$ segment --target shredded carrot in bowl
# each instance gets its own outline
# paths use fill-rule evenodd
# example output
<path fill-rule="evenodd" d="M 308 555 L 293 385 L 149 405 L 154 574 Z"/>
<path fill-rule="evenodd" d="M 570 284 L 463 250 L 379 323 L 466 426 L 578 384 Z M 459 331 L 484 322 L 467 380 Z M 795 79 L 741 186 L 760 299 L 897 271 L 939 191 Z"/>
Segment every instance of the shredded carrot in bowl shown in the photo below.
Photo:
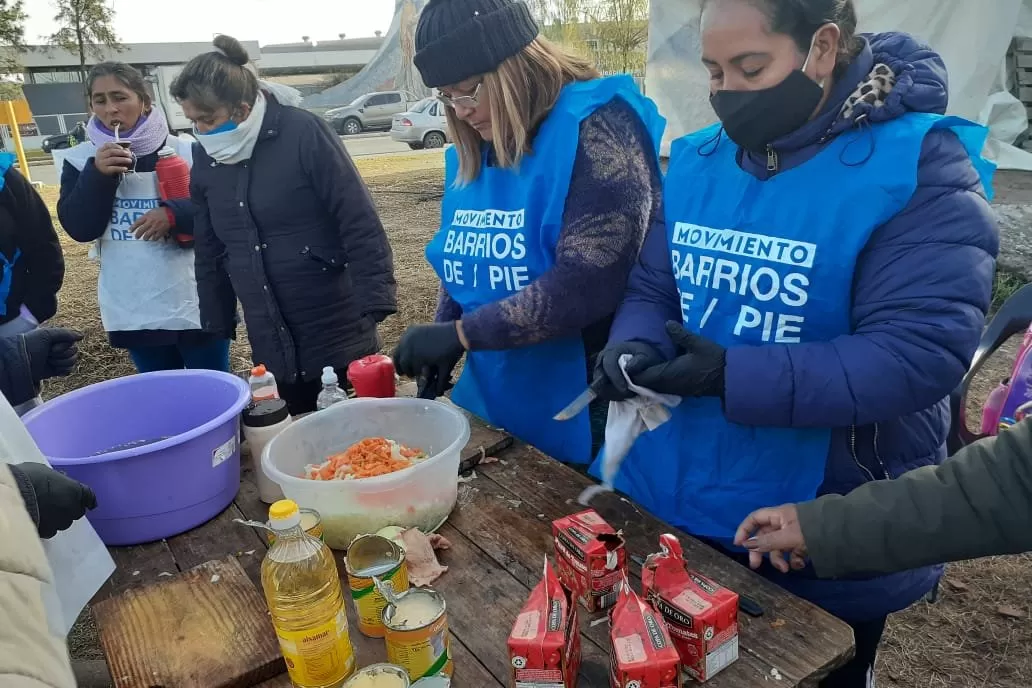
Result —
<path fill-rule="evenodd" d="M 394 441 L 381 437 L 374 437 L 364 439 L 354 444 L 343 452 L 332 455 L 322 464 L 306 466 L 304 477 L 313 480 L 345 480 L 366 478 L 384 475 L 408 468 L 428 458 L 428 454 L 420 449 L 406 447 Z"/>

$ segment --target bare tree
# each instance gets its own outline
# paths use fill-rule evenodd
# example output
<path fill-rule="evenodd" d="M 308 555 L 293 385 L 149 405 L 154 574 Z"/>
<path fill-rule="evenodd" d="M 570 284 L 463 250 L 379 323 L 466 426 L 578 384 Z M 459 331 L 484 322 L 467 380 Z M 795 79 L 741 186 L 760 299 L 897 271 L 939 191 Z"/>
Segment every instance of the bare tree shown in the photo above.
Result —
<path fill-rule="evenodd" d="M 60 28 L 47 39 L 50 44 L 78 55 L 80 80 L 85 86 L 87 55 L 99 60 L 103 58 L 105 48 L 117 51 L 122 50 L 122 46 L 118 40 L 113 25 L 115 11 L 103 0 L 56 0 L 57 15 L 53 18 Z"/>
<path fill-rule="evenodd" d="M 20 58 L 21 53 L 24 49 L 24 23 L 27 18 L 23 8 L 22 0 L 0 0 L 0 75 L 16 75 L 23 71 Z M 22 96 L 21 87 L 16 83 L 3 80 L 0 84 L 0 100 L 14 100 Z"/>
<path fill-rule="evenodd" d="M 585 10 L 590 26 L 589 30 L 595 40 L 596 61 L 602 70 L 632 73 L 643 70 L 645 65 L 649 15 L 649 0 L 594 0 Z"/>
<path fill-rule="evenodd" d="M 532 0 L 531 9 L 541 26 L 544 36 L 554 42 L 583 53 L 589 52 L 584 38 L 585 24 L 588 18 L 585 9 L 591 0 Z"/>

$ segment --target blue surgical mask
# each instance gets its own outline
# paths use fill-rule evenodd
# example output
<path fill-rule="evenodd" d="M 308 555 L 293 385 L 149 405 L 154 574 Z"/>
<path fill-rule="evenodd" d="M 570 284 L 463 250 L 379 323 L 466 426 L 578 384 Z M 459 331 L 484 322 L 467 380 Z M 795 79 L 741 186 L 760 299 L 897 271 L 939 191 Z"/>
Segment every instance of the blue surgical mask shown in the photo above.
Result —
<path fill-rule="evenodd" d="M 195 133 L 199 135 L 212 135 L 224 133 L 232 131 L 238 128 L 238 124 L 231 119 L 230 119 L 221 125 L 207 132 L 202 133 L 197 131 L 195 126 Z"/>

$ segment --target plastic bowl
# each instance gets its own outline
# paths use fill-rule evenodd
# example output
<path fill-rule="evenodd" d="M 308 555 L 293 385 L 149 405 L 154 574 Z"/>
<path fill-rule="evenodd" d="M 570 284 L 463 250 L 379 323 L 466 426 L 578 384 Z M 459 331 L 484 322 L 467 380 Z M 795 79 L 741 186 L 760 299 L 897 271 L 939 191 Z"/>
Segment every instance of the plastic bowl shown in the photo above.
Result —
<path fill-rule="evenodd" d="M 461 452 L 469 441 L 470 425 L 465 415 L 455 407 L 432 401 L 403 398 L 384 399 L 362 398 L 339 403 L 293 423 L 266 445 L 262 458 L 262 466 L 268 476 L 281 487 L 285 496 L 303 507 L 314 509 L 322 516 L 325 540 L 331 548 L 344 549 L 356 535 L 374 533 L 385 526 L 417 527 L 427 533 L 440 526 L 456 504 L 458 470 Z M 383 437 L 428 452 L 428 459 L 410 468 L 383 476 L 351 480 L 317 481 L 302 478 L 306 465 L 323 463 L 329 457 L 368 437 Z"/>
<path fill-rule="evenodd" d="M 130 545 L 159 540 L 182 533 L 215 517 L 232 502 L 240 486 L 239 415 L 250 399 L 249 385 L 234 375 L 208 370 L 177 370 L 135 375 L 94 384 L 59 397 L 28 413 L 22 420 L 40 449 L 54 467 L 94 489 L 99 506 L 87 516 L 106 545 Z M 110 449 L 129 445 L 136 445 L 115 451 Z"/>

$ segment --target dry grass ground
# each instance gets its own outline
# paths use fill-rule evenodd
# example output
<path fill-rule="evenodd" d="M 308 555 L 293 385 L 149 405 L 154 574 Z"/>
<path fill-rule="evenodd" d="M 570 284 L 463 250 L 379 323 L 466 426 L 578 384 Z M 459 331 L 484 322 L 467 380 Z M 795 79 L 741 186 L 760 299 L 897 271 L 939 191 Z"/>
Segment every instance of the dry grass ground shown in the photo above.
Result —
<path fill-rule="evenodd" d="M 939 688 L 1028 688 L 1032 683 L 1032 556 L 989 559 L 950 566 L 938 603 L 921 603 L 891 619 L 878 666 L 879 685 Z M 385 349 L 390 350 L 407 324 L 431 320 L 436 299 L 437 279 L 424 260 L 423 248 L 438 224 L 442 178 L 440 156 L 416 155 L 360 160 L 358 164 L 369 185 L 394 247 L 401 313 L 384 324 Z M 95 298 L 96 266 L 86 258 L 86 248 L 66 240 L 67 278 L 56 323 L 85 331 L 82 362 L 72 377 L 49 384 L 45 392 L 48 397 L 101 380 L 133 372 L 126 355 L 109 348 L 99 320 Z M 1015 347 L 1013 341 L 1006 351 L 996 357 L 976 384 L 971 405 L 972 425 L 977 423 L 980 400 L 1008 371 Z M 92 624 L 85 620 L 70 639 L 73 656 L 84 659 L 100 658 Z M 234 365 L 241 369 L 251 365 L 245 335 L 233 347 Z M 43 194 L 52 207 L 56 200 L 56 189 L 46 188 Z"/>

